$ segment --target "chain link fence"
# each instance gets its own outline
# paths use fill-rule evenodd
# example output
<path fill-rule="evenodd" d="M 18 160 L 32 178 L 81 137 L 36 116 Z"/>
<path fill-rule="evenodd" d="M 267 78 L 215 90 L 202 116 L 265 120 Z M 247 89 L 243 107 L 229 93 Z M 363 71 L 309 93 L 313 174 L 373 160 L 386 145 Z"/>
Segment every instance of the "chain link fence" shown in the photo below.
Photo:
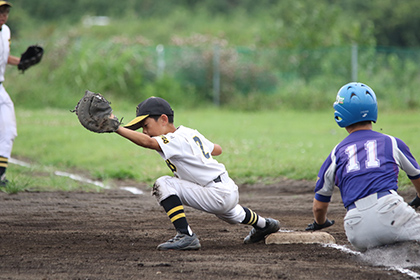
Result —
<path fill-rule="evenodd" d="M 106 40 L 101 42 L 84 38 L 77 38 L 60 41 L 45 42 L 44 68 L 50 68 L 45 77 L 51 84 L 60 83 L 83 88 L 91 86 L 103 92 L 120 92 L 138 100 L 153 95 L 160 95 L 175 102 L 189 98 L 203 102 L 213 103 L 217 106 L 228 106 L 249 109 L 275 108 L 282 106 L 300 109 L 316 109 L 330 107 L 335 98 L 335 94 L 343 84 L 353 81 L 364 82 L 372 87 L 376 93 L 381 106 L 400 109 L 418 108 L 420 104 L 420 96 L 417 92 L 420 87 L 420 49 L 402 49 L 379 47 L 350 46 L 310 49 L 284 49 L 272 48 L 258 49 L 243 47 L 230 47 L 218 45 L 194 46 L 147 46 L 131 41 Z M 26 44 L 21 42 L 17 45 L 22 49 Z"/>

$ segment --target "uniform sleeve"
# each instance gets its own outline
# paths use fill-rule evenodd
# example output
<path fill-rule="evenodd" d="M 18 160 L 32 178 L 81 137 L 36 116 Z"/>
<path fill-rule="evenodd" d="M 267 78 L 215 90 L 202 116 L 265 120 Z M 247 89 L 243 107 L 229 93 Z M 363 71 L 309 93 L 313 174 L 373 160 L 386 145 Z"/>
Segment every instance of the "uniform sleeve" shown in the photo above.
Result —
<path fill-rule="evenodd" d="M 207 148 L 210 152 L 210 155 L 211 153 L 214 149 L 214 143 L 209 140 L 203 136 L 204 135 L 198 134 L 200 135 L 200 139 L 202 139 L 203 143 Z"/>
<path fill-rule="evenodd" d="M 410 180 L 411 179 L 416 179 L 420 178 L 420 169 L 419 165 L 412 154 L 411 153 L 409 147 L 401 140 L 397 138 L 393 137 L 391 137 L 393 146 L 393 154 L 396 161 L 401 169 L 406 173 Z"/>
<path fill-rule="evenodd" d="M 335 182 L 334 184 L 335 178 L 335 172 L 336 168 L 335 157 L 335 148 L 330 154 L 321 167 L 318 175 L 318 179 L 316 183 L 315 192 L 315 197 L 318 201 L 325 202 L 330 202 L 334 190 Z"/>
<path fill-rule="evenodd" d="M 162 150 L 163 151 L 158 153 L 162 156 L 162 158 L 166 160 L 171 158 L 182 153 L 182 145 L 181 145 L 179 137 L 175 137 L 177 136 L 173 134 L 169 134 L 165 135 L 162 135 L 154 137 L 157 141 L 159 145 Z"/>

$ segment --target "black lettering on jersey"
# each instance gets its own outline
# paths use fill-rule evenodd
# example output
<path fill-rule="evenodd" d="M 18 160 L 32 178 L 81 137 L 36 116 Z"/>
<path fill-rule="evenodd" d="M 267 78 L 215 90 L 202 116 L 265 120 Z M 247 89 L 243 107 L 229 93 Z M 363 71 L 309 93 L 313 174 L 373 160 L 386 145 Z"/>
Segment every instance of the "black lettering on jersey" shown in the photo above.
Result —
<path fill-rule="evenodd" d="M 163 141 L 164 144 L 168 144 L 169 142 L 169 140 L 165 137 L 167 136 L 162 135 L 160 136 Z"/>
<path fill-rule="evenodd" d="M 176 172 L 177 170 L 176 166 L 168 159 L 165 161 L 167 165 L 170 169 L 172 172 Z"/>
<path fill-rule="evenodd" d="M 205 152 L 204 149 L 203 144 L 199 137 L 198 136 L 194 136 L 193 139 L 200 148 L 202 151 L 204 157 L 208 159 L 210 158 L 210 154 Z"/>

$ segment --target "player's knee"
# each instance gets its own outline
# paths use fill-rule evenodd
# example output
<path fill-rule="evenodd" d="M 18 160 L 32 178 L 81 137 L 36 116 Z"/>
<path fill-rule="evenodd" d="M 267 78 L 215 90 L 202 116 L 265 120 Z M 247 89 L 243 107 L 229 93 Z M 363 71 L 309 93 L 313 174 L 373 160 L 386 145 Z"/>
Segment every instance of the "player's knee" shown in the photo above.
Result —
<path fill-rule="evenodd" d="M 154 184 L 152 190 L 152 196 L 156 196 L 155 197 L 159 203 L 168 196 L 167 185 L 167 179 L 172 177 L 168 176 L 161 176 L 163 177 L 158 178 Z"/>

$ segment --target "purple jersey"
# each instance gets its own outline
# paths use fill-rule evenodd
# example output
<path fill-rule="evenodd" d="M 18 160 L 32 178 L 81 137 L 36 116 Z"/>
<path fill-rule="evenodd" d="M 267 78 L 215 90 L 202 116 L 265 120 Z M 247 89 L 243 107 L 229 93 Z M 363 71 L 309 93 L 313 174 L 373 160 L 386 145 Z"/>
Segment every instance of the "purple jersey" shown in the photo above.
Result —
<path fill-rule="evenodd" d="M 411 153 L 407 145 L 401 140 L 397 138 L 370 130 L 359 130 L 350 134 L 340 143 L 334 148 L 323 164 L 319 172 L 315 190 L 315 197 L 318 201 L 325 202 L 329 202 L 333 193 L 334 185 L 339 187 L 344 206 L 346 207 L 355 201 L 374 193 L 389 190 L 397 190 L 399 168 L 405 171 L 410 179 L 415 179 L 420 177 L 420 167 Z"/>

